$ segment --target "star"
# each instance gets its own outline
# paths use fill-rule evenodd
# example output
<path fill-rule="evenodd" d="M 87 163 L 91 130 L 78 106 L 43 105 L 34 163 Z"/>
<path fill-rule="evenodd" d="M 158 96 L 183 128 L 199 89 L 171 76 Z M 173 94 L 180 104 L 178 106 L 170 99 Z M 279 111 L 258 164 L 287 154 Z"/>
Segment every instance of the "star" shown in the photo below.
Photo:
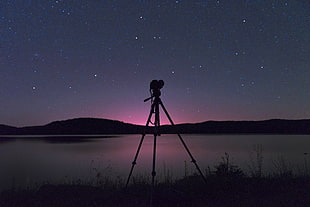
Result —
<path fill-rule="evenodd" d="M 70 117 L 91 116 L 134 122 L 134 117 L 130 120 L 119 111 L 134 111 L 136 107 L 134 97 L 148 93 L 149 81 L 156 79 L 162 79 L 166 82 L 161 94 L 169 94 L 170 102 L 181 122 L 198 122 L 204 119 L 225 120 L 236 120 L 246 117 L 252 120 L 274 118 L 307 118 L 310 103 L 308 77 L 309 56 L 306 48 L 310 48 L 307 36 L 309 32 L 308 22 L 309 4 L 304 1 L 238 1 L 185 1 L 181 0 L 156 2 L 143 0 L 134 1 L 129 4 L 124 1 L 84 1 L 80 0 L 68 1 L 63 0 L 39 1 L 5 1 L 0 17 L 1 43 L 0 72 L 1 96 L 3 100 L 11 100 L 18 104 L 9 107 L 0 101 L 0 107 L 6 110 L 0 114 L 5 122 L 18 126 L 48 123 L 48 118 L 65 119 L 64 115 L 60 112 L 66 110 Z M 37 110 L 34 115 L 25 118 L 22 114 L 31 110 L 32 105 L 23 101 L 29 99 L 29 95 L 41 95 L 32 100 L 43 106 L 53 105 L 53 113 Z M 88 100 L 89 111 L 84 113 L 79 109 L 87 107 L 82 100 Z M 70 98 L 59 98 L 74 95 L 78 91 L 73 107 Z M 291 109 L 280 113 L 271 109 L 277 108 L 284 109 L 288 105 Z M 271 101 L 269 97 L 277 97 L 280 94 L 283 101 Z M 245 110 L 241 107 L 244 102 L 251 102 L 251 106 Z M 208 110 L 200 104 L 206 100 L 214 100 L 208 103 Z M 191 115 L 197 108 L 201 109 L 199 117 Z M 105 97 L 95 90 L 99 88 L 104 90 Z M 182 113 L 178 113 L 182 108 L 187 109 Z M 214 111 L 212 116 L 205 111 Z M 13 98 L 11 94 L 20 94 Z M 243 101 L 239 96 L 244 94 Z M 122 99 L 127 100 L 124 106 Z M 285 97 L 295 97 L 290 100 Z M 260 105 L 264 101 L 264 108 Z M 42 118 L 35 119 L 35 115 Z M 180 95 L 180 90 L 185 96 Z"/>

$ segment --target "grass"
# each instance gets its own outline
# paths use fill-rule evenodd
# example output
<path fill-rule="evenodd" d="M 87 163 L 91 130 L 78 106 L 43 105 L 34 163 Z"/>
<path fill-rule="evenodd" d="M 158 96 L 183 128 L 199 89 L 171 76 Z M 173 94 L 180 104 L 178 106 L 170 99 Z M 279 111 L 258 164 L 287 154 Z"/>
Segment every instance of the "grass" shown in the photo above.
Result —
<path fill-rule="evenodd" d="M 310 181 L 309 177 L 292 177 L 288 178 L 280 177 L 266 177 L 262 178 L 240 177 L 220 177 L 215 175 L 207 177 L 208 184 L 205 184 L 198 175 L 193 175 L 173 182 L 169 182 L 157 183 L 154 188 L 153 199 L 153 206 L 196 206 L 221 206 L 284 206 L 309 206 L 310 200 Z M 142 178 L 137 180 L 126 189 L 118 182 L 106 182 L 100 186 L 93 186 L 86 184 L 63 184 L 59 185 L 45 184 L 37 189 L 19 190 L 17 191 L 13 190 L 2 192 L 0 196 L 0 206 L 5 207 L 17 206 L 24 207 L 48 206 L 71 207 L 104 206 L 149 206 L 150 200 L 150 186 L 148 182 Z"/>
<path fill-rule="evenodd" d="M 195 174 L 189 175 L 187 171 L 187 166 L 185 162 L 184 177 L 176 180 L 174 180 L 169 170 L 165 168 L 161 181 L 156 183 L 153 190 L 153 206 L 164 207 L 172 206 L 185 207 L 222 207 L 249 206 L 254 207 L 262 206 L 267 207 L 306 206 L 310 206 L 310 177 L 308 173 L 294 174 L 292 169 L 281 158 L 275 165 L 275 173 L 267 175 L 263 175 L 262 170 L 263 162 L 262 151 L 261 147 L 255 147 L 256 154 L 250 166 L 252 171 L 247 175 L 237 166 L 232 163 L 227 153 L 223 156 L 221 161 L 215 167 L 213 171 L 208 167 L 205 171 L 207 182 L 206 184 L 201 177 Z M 0 194 L 0 206 L 3 207 L 71 207 L 95 207 L 99 206 L 116 207 L 121 207 L 126 206 L 131 207 L 150 206 L 151 187 L 150 184 L 150 176 L 146 175 L 141 175 L 133 177 L 129 186 L 124 190 L 125 179 L 121 178 L 113 179 L 111 177 L 102 175 L 97 169 L 96 172 L 95 180 L 88 183 L 84 183 L 79 180 L 74 182 L 67 182 L 63 184 L 43 184 L 37 188 L 22 190 L 17 190 L 13 189 L 5 191 Z"/>

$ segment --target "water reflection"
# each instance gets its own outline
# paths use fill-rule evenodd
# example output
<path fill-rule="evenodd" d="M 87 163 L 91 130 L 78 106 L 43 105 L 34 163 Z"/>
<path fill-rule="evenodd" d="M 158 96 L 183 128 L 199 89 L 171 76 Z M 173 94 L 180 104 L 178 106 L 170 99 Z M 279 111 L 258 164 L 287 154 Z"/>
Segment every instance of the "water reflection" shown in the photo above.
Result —
<path fill-rule="evenodd" d="M 127 178 L 141 135 L 103 136 L 97 135 L 95 136 L 48 136 L 0 137 L 0 148 L 0 188 L 5 189 L 14 186 L 25 186 L 46 181 L 51 182 L 63 182 L 67 180 L 81 179 L 87 181 L 94 179 L 95 173 L 99 171 L 103 174 L 112 177 L 118 177 Z M 295 166 L 305 166 L 305 157 L 304 152 L 308 152 L 308 136 L 298 135 L 184 135 L 183 137 L 190 150 L 197 161 L 202 170 L 206 169 L 208 166 L 212 167 L 220 161 L 225 152 L 229 154 L 232 162 L 240 166 L 243 170 L 247 170 L 250 163 L 250 156 L 253 150 L 253 146 L 259 143 L 263 148 L 263 173 L 269 173 L 274 167 L 274 161 L 283 156 L 287 162 Z M 168 170 L 174 178 L 181 177 L 186 173 L 197 172 L 182 144 L 176 135 L 163 135 L 158 137 L 156 162 L 158 178 Z M 150 175 L 152 164 L 153 136 L 149 135 L 145 139 L 134 170 L 133 175 L 144 174 Z"/>
<path fill-rule="evenodd" d="M 23 135 L 19 136 L 0 136 L 0 144 L 6 142 L 14 141 L 18 140 L 27 141 L 34 141 L 45 142 L 53 144 L 61 143 L 65 144 L 76 143 L 74 144 L 79 143 L 92 142 L 99 141 L 99 139 L 112 138 L 116 138 L 121 136 L 117 135 L 26 135 L 27 136 Z"/>

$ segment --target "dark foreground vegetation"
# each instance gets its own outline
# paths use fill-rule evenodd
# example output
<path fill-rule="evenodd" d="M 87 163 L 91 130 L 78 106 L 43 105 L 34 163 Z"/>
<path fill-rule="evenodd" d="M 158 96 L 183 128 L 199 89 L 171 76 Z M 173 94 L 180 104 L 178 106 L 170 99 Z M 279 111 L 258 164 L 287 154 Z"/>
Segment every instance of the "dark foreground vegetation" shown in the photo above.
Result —
<path fill-rule="evenodd" d="M 247 176 L 238 166 L 232 164 L 226 152 L 220 163 L 216 165 L 213 171 L 209 168 L 205 170 L 206 182 L 199 176 L 194 174 L 190 176 L 185 174 L 183 179 L 173 180 L 171 175 L 167 172 L 161 179 L 161 181 L 156 183 L 153 190 L 153 199 L 152 206 L 161 207 L 173 206 L 178 207 L 234 207 L 238 206 L 251 207 L 291 207 L 310 206 L 310 178 L 308 170 L 308 165 L 305 163 L 304 169 L 297 175 L 294 174 L 292 169 L 288 168 L 283 161 L 276 165 L 277 171 L 271 175 L 263 175 L 262 170 L 262 161 L 261 148 L 258 147 L 256 160 L 252 162 L 252 166 Z M 103 176 L 97 171 L 96 177 L 93 181 L 86 183 L 79 181 L 62 184 L 43 184 L 36 188 L 32 188 L 24 190 L 17 190 L 13 189 L 0 193 L 0 207 L 7 207 L 101 207 L 105 206 L 110 207 L 137 207 L 150 206 L 151 190 L 150 182 L 150 177 L 137 176 L 132 178 L 130 185 L 125 189 L 125 183 L 123 179 L 113 179 Z"/>
<path fill-rule="evenodd" d="M 172 183 L 168 182 L 158 183 L 154 189 L 153 198 L 153 206 L 174 206 L 187 207 L 191 206 L 195 207 L 206 206 L 214 207 L 243 206 L 273 206 L 309 206 L 310 202 L 310 179 L 303 177 L 296 178 L 290 177 L 259 178 L 237 177 L 225 177 L 211 176 L 207 178 L 208 182 L 206 185 L 199 176 L 190 176 Z M 46 184 L 35 190 L 13 190 L 2 192 L 0 198 L 0 206 L 3 207 L 29 207 L 41 207 L 45 206 L 49 207 L 66 207 L 109 206 L 150 206 L 150 185 L 144 182 L 139 181 L 131 185 L 126 189 L 116 185 L 111 185 L 107 183 L 101 186 L 94 186 L 83 184 L 68 184 L 56 185 Z"/>

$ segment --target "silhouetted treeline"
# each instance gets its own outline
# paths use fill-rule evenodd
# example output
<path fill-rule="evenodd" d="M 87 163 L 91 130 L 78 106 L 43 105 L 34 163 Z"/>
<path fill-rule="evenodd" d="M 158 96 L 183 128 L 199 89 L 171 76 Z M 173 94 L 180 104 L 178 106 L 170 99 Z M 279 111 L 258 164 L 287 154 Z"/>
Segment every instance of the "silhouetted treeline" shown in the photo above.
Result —
<path fill-rule="evenodd" d="M 193 133 L 222 134 L 310 134 L 310 120 L 307 119 L 303 120 L 291 120 L 271 119 L 273 120 L 257 121 L 209 121 L 201 123 L 193 124 L 179 124 L 174 127 L 166 126 L 161 126 L 161 132 L 164 133 L 176 133 L 174 132 L 183 133 Z"/>
<path fill-rule="evenodd" d="M 273 120 L 257 121 L 210 121 L 193 124 L 179 124 L 174 126 L 166 125 L 160 127 L 160 133 L 165 134 L 173 134 L 177 133 L 186 134 L 310 134 L 310 119 L 298 120 L 291 120 L 271 119 Z M 52 123 L 42 126 L 23 127 L 19 128 L 10 126 L 0 125 L 0 135 L 52 135 L 85 134 L 141 134 L 143 133 L 152 134 L 154 128 L 131 124 L 113 120 L 90 118 L 79 118 L 69 120 L 52 122 Z"/>

